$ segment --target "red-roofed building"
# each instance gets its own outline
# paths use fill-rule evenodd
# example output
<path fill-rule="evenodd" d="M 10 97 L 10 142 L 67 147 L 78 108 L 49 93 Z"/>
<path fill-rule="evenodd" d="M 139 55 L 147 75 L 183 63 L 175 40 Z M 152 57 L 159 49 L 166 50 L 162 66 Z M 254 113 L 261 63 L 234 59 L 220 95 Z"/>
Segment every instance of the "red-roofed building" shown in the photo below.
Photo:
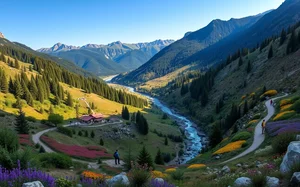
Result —
<path fill-rule="evenodd" d="M 100 113 L 96 114 L 86 115 L 80 117 L 80 120 L 87 123 L 90 122 L 99 122 L 103 120 L 103 115 Z"/>

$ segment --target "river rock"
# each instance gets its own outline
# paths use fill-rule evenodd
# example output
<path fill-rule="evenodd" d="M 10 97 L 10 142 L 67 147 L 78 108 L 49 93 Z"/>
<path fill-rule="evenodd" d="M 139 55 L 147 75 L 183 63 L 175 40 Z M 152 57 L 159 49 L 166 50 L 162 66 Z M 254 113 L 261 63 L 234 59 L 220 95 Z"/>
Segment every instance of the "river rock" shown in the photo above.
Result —
<path fill-rule="evenodd" d="M 39 181 L 35 181 L 31 182 L 23 183 L 22 187 L 44 187 L 42 183 Z"/>
<path fill-rule="evenodd" d="M 237 167 L 242 167 L 242 165 L 240 163 L 235 166 Z"/>
<path fill-rule="evenodd" d="M 252 184 L 252 182 L 250 178 L 246 177 L 239 177 L 241 178 L 237 178 L 235 181 L 233 186 L 236 187 L 250 187 Z"/>
<path fill-rule="evenodd" d="M 218 155 L 214 157 L 216 158 L 214 159 L 219 160 L 220 158 L 220 156 Z"/>
<path fill-rule="evenodd" d="M 297 141 L 300 141 L 300 135 L 297 135 L 296 138 Z"/>
<path fill-rule="evenodd" d="M 289 172 L 291 166 L 296 163 L 300 161 L 300 141 L 294 141 L 289 144 L 289 145 L 286 153 L 280 166 L 280 170 L 282 174 L 283 173 Z"/>
<path fill-rule="evenodd" d="M 293 186 L 300 186 L 300 172 L 297 172 L 293 173 L 293 175 L 290 181 L 290 185 Z"/>
<path fill-rule="evenodd" d="M 125 172 L 120 173 L 119 175 L 117 175 L 110 179 L 106 180 L 106 181 L 108 185 L 108 186 L 112 187 L 116 184 L 128 185 L 130 184 L 129 181 L 128 177 L 127 177 Z"/>
<path fill-rule="evenodd" d="M 155 178 L 154 180 L 156 184 L 158 184 L 163 185 L 164 183 L 164 179 L 160 178 Z"/>
<path fill-rule="evenodd" d="M 271 177 L 267 176 L 266 179 L 267 182 L 266 186 L 269 187 L 279 187 L 280 186 L 279 179 L 275 177 Z"/>
<path fill-rule="evenodd" d="M 230 173 L 231 170 L 230 169 L 228 166 L 224 166 L 221 171 L 223 172 L 221 173 Z"/>

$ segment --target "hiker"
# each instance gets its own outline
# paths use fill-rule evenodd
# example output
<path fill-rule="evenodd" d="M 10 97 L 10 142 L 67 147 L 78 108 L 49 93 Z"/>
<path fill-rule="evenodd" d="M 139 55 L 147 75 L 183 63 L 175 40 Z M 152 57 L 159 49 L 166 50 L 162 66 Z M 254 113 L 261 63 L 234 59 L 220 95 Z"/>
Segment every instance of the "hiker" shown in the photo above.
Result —
<path fill-rule="evenodd" d="M 271 107 L 273 104 L 273 100 L 271 98 L 270 103 Z"/>
<path fill-rule="evenodd" d="M 263 135 L 265 131 L 265 127 L 266 123 L 264 119 L 261 125 L 262 127 L 262 133 Z"/>
<path fill-rule="evenodd" d="M 115 162 L 116 166 L 118 164 L 120 164 L 120 160 L 118 150 L 116 150 L 114 154 Z"/>

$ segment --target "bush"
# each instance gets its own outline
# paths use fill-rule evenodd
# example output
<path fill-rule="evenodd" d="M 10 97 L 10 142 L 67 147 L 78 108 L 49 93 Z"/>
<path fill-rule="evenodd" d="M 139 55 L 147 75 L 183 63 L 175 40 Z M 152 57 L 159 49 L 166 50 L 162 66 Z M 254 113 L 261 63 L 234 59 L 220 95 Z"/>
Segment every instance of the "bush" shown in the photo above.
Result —
<path fill-rule="evenodd" d="M 241 147 L 243 148 L 248 146 L 250 144 L 248 142 L 244 142 Z"/>
<path fill-rule="evenodd" d="M 7 150 L 3 148 L 0 147 L 0 165 L 5 168 L 8 169 L 12 169 L 13 167 L 13 162 Z"/>
<path fill-rule="evenodd" d="M 175 172 L 171 173 L 171 176 L 173 180 L 182 180 L 183 179 L 184 171 L 177 169 Z"/>
<path fill-rule="evenodd" d="M 43 167 L 49 168 L 53 167 L 63 169 L 67 169 L 72 166 L 72 161 L 70 157 L 66 155 L 58 153 L 45 153 L 40 156 L 40 160 L 42 164 Z"/>
<path fill-rule="evenodd" d="M 253 176 L 251 176 L 252 184 L 253 187 L 262 187 L 266 185 L 266 176 L 262 174 L 256 174 Z"/>
<path fill-rule="evenodd" d="M 32 117 L 33 116 L 29 116 L 25 118 L 27 119 L 25 120 L 32 122 L 36 122 L 37 121 L 36 118 Z"/>
<path fill-rule="evenodd" d="M 171 157 L 170 153 L 162 153 L 163 159 L 165 163 L 167 163 L 171 161 Z"/>
<path fill-rule="evenodd" d="M 241 140 L 246 140 L 250 138 L 251 138 L 252 134 L 251 136 L 251 133 L 244 131 L 245 132 L 240 132 L 236 134 L 235 135 L 231 140 L 231 142 L 233 142 Z"/>
<path fill-rule="evenodd" d="M 143 167 L 137 164 L 131 167 L 133 168 L 130 171 L 129 176 L 130 184 L 133 186 L 141 186 L 141 187 L 146 185 L 149 181 L 151 177 L 151 172 L 149 172 L 147 167 Z"/>
<path fill-rule="evenodd" d="M 58 187 L 72 187 L 73 186 L 72 181 L 66 180 L 68 179 L 60 178 L 55 181 L 55 186 Z"/>
<path fill-rule="evenodd" d="M 72 130 L 66 127 L 60 126 L 57 128 L 58 132 L 59 132 L 68 136 L 71 137 L 73 136 L 73 134 Z"/>
<path fill-rule="evenodd" d="M 38 149 L 40 148 L 40 144 L 36 143 L 38 144 L 35 144 L 35 148 Z"/>
<path fill-rule="evenodd" d="M 300 113 L 300 100 L 296 101 L 291 107 L 291 109 L 297 112 L 298 113 Z"/>
<path fill-rule="evenodd" d="M 48 117 L 48 121 L 56 125 L 63 123 L 63 116 L 62 116 L 58 114 L 50 114 Z"/>
<path fill-rule="evenodd" d="M 46 152 L 43 146 L 40 146 L 39 153 L 45 153 Z"/>
<path fill-rule="evenodd" d="M 287 151 L 287 146 L 288 148 L 289 143 L 295 140 L 295 134 L 292 134 L 287 133 L 279 135 L 272 140 L 272 147 L 275 152 L 281 154 Z"/>
<path fill-rule="evenodd" d="M 0 130 L 0 146 L 6 149 L 10 153 L 18 150 L 19 146 L 19 140 L 18 136 L 13 130 L 6 128 Z"/>
<path fill-rule="evenodd" d="M 276 95 L 277 95 L 278 92 L 275 90 L 269 90 L 267 91 L 262 95 L 270 97 Z"/>
<path fill-rule="evenodd" d="M 261 118 L 261 114 L 259 113 L 258 113 L 254 115 L 252 119 L 252 120 L 259 119 Z"/>

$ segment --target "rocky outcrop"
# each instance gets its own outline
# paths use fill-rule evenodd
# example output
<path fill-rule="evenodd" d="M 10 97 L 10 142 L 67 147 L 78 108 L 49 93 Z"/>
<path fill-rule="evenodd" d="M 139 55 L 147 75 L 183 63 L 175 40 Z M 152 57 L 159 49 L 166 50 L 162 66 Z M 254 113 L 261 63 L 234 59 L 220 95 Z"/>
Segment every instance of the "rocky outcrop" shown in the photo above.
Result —
<path fill-rule="evenodd" d="M 237 178 L 235 181 L 233 186 L 236 187 L 250 187 L 252 184 L 252 182 L 250 178 L 246 177 L 239 177 L 241 178 Z"/>
<path fill-rule="evenodd" d="M 221 171 L 222 171 L 223 175 L 224 174 L 230 173 L 231 170 L 230 169 L 228 166 L 224 166 Z"/>
<path fill-rule="evenodd" d="M 300 172 L 297 172 L 293 173 L 293 175 L 290 181 L 290 185 L 293 186 L 300 186 Z"/>
<path fill-rule="evenodd" d="M 112 187 L 116 185 L 116 184 L 123 185 L 129 185 L 130 183 L 128 177 L 127 177 L 125 172 L 124 172 L 120 173 L 120 174 L 113 177 L 114 178 L 109 179 L 106 181 L 108 185 L 108 186 Z"/>
<path fill-rule="evenodd" d="M 271 177 L 267 176 L 266 179 L 267 184 L 266 182 L 267 185 L 265 186 L 270 187 L 279 187 L 280 186 L 279 179 L 275 177 Z"/>
<path fill-rule="evenodd" d="M 288 147 L 287 152 L 284 157 L 282 162 L 280 166 L 280 169 L 281 173 L 285 173 L 290 171 L 290 169 L 295 163 L 300 162 L 300 141 L 293 141 L 295 142 L 291 142 Z"/>
<path fill-rule="evenodd" d="M 2 32 L 0 32 L 0 38 L 5 38 Z"/>
<path fill-rule="evenodd" d="M 32 182 L 28 182 L 23 184 L 22 187 L 44 187 L 42 183 L 39 181 L 34 181 Z"/>

